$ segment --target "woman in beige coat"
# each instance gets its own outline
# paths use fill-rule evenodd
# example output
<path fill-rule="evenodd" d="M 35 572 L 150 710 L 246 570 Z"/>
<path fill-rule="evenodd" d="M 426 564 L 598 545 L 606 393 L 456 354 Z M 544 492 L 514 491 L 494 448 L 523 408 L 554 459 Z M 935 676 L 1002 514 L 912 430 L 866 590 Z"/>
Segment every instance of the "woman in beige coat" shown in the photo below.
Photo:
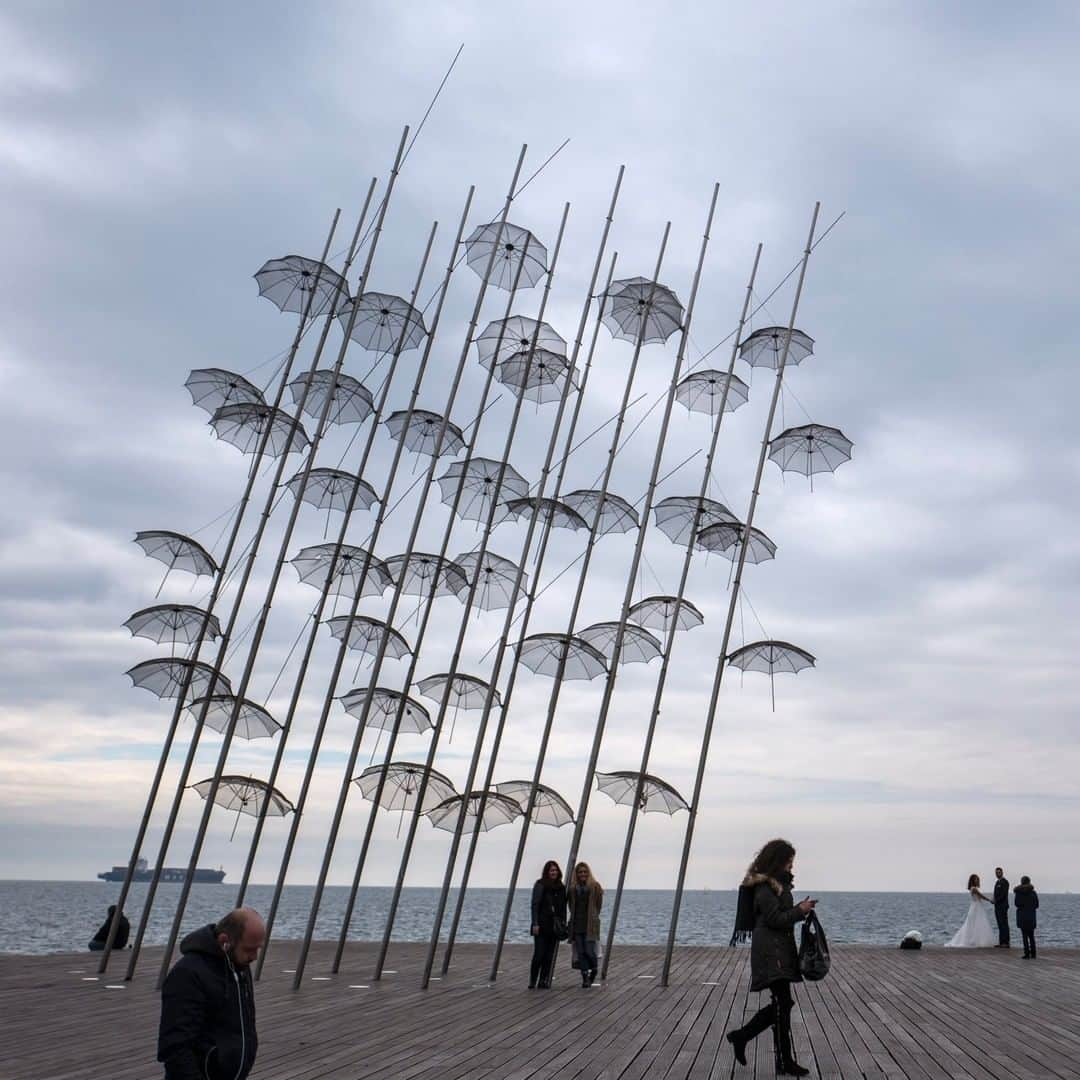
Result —
<path fill-rule="evenodd" d="M 575 867 L 573 879 L 567 891 L 569 936 L 572 944 L 572 964 L 581 970 L 583 988 L 589 988 L 595 980 L 598 968 L 597 945 L 600 935 L 600 912 L 603 901 L 603 889 L 592 875 L 589 865 L 584 862 L 578 862 Z"/>

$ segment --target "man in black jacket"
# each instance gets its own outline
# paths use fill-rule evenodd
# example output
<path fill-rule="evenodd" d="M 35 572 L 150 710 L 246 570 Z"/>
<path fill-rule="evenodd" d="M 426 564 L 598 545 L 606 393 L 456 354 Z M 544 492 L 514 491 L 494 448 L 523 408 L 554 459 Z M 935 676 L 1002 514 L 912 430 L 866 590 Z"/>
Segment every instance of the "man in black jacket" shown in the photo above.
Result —
<path fill-rule="evenodd" d="M 996 867 L 995 872 L 996 880 L 993 893 L 994 911 L 999 933 L 999 942 L 997 947 L 1010 947 L 1009 910 L 1009 882 L 1004 876 L 1002 867 Z"/>
<path fill-rule="evenodd" d="M 181 957 L 169 972 L 163 987 L 157 1058 L 164 1064 L 166 1080 L 245 1080 L 254 1064 L 257 1048 L 253 986 L 250 967 L 265 942 L 266 932 L 262 918 L 251 908 L 240 908 L 229 913 L 218 924 L 205 926 L 186 936 L 180 945 Z"/>

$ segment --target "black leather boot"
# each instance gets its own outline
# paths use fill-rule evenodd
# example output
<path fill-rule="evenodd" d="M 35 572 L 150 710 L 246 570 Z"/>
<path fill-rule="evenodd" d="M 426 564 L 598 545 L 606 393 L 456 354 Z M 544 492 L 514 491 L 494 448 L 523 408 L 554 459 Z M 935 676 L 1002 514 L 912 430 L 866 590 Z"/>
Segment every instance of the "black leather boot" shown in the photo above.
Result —
<path fill-rule="evenodd" d="M 741 1065 L 747 1065 L 745 1050 L 747 1044 L 773 1024 L 775 1016 L 775 1009 L 771 1004 L 759 1010 L 742 1028 L 727 1033 L 726 1039 L 732 1046 L 736 1060 Z"/>
<path fill-rule="evenodd" d="M 777 1009 L 776 1039 L 778 1055 L 777 1070 L 778 1075 L 801 1076 L 809 1076 L 809 1070 L 798 1063 L 794 1055 L 790 1024 L 790 1011 L 785 1009 Z"/>

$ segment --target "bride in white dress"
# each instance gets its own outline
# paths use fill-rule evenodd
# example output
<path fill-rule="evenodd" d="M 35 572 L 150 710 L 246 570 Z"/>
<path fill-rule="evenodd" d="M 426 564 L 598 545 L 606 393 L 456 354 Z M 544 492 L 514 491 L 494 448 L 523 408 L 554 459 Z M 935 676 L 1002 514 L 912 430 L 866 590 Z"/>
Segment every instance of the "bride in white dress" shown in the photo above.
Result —
<path fill-rule="evenodd" d="M 998 936 L 992 925 L 986 908 L 982 907 L 982 903 L 992 904 L 991 900 L 979 891 L 980 880 L 977 874 L 972 874 L 967 882 L 971 900 L 967 915 L 962 925 L 950 941 L 946 943 L 945 948 L 981 948 L 992 947 L 997 944 Z"/>

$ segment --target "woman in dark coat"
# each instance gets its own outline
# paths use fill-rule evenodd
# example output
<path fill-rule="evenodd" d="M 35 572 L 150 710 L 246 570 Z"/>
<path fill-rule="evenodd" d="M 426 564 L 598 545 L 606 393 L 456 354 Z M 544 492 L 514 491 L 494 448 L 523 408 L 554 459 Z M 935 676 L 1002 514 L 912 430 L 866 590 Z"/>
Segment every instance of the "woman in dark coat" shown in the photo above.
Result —
<path fill-rule="evenodd" d="M 1014 889 L 1014 901 L 1016 908 L 1016 921 L 1022 935 L 1024 949 L 1023 958 L 1036 958 L 1035 932 L 1037 924 L 1038 895 L 1028 876 L 1021 877 L 1021 884 Z"/>
<path fill-rule="evenodd" d="M 556 947 L 561 935 L 565 936 L 566 922 L 567 894 L 559 864 L 550 859 L 544 866 L 540 878 L 534 883 L 531 901 L 531 932 L 534 942 L 534 951 L 530 968 L 529 989 L 550 989 L 552 968 Z"/>
<path fill-rule="evenodd" d="M 746 1065 L 745 1048 L 749 1042 L 769 1027 L 773 1027 L 777 1053 L 777 1075 L 806 1076 L 810 1072 L 795 1060 L 791 1035 L 790 1016 L 793 1006 L 791 983 L 802 981 L 793 928 L 814 909 L 816 901 L 808 898 L 795 905 L 792 894 L 795 848 L 786 840 L 776 839 L 768 842 L 755 857 L 740 888 L 734 938 L 751 936 L 751 991 L 770 991 L 771 1002 L 756 1013 L 745 1026 L 726 1035 L 740 1064 Z"/>

